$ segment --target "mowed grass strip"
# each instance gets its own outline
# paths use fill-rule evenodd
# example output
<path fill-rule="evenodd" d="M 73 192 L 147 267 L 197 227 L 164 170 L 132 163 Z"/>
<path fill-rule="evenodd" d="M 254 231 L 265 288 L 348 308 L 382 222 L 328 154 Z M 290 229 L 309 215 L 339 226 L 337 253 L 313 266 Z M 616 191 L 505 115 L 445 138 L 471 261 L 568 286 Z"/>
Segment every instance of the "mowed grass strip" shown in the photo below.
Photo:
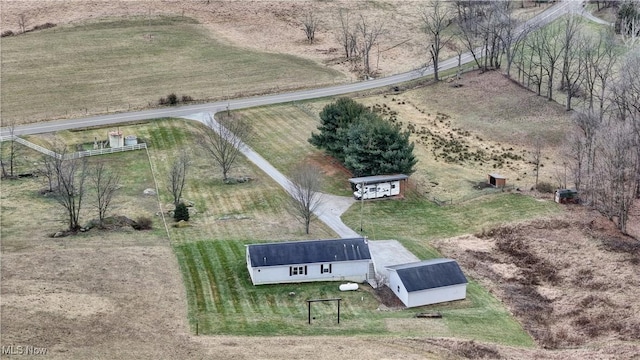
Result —
<path fill-rule="evenodd" d="M 318 117 L 315 113 L 317 106 L 304 103 L 293 105 L 277 105 L 244 110 L 239 113 L 250 122 L 255 130 L 255 134 L 248 143 L 252 148 L 270 162 L 273 166 L 286 175 L 290 175 L 296 165 L 302 162 L 308 162 L 312 158 L 323 158 L 323 153 L 308 142 L 312 133 L 317 131 L 319 123 Z M 351 196 L 350 188 L 348 184 L 348 176 L 344 173 L 324 173 L 322 181 L 322 192 L 345 196 Z"/>
<path fill-rule="evenodd" d="M 296 335 L 349 334 L 355 331 L 359 333 L 379 333 L 384 330 L 384 323 L 375 310 L 377 303 L 369 293 L 365 291 L 342 293 L 338 290 L 338 283 L 295 284 L 252 286 L 244 258 L 245 245 L 256 242 L 248 241 L 237 241 L 217 240 L 188 243 L 174 246 L 186 281 L 199 281 L 201 284 L 189 284 L 186 291 L 194 293 L 188 296 L 190 320 L 199 322 L 198 328 L 201 333 L 208 329 L 210 334 L 277 335 Z M 207 273 L 215 274 L 216 284 L 221 299 L 222 309 L 214 309 L 207 306 L 212 300 L 198 295 L 198 289 L 207 287 L 207 280 L 191 274 L 194 263 L 201 263 L 211 269 L 199 269 Z M 340 297 L 344 299 L 341 305 L 341 326 L 336 325 L 337 305 L 318 304 L 313 306 L 314 326 L 307 326 L 307 316 L 306 299 Z"/>
<path fill-rule="evenodd" d="M 189 304 L 189 317 L 193 329 L 197 327 L 200 334 L 266 335 L 361 335 L 432 336 L 455 337 L 500 343 L 518 346 L 534 346 L 531 339 L 498 301 L 474 281 L 469 282 L 467 300 L 399 311 L 378 311 L 379 304 L 368 285 L 363 285 L 356 292 L 339 292 L 338 282 L 322 282 L 255 286 L 251 283 L 244 258 L 245 246 L 256 241 L 215 240 L 186 243 L 174 247 L 185 279 Z M 308 309 L 306 299 L 341 298 L 341 323 L 337 324 L 337 303 L 313 303 L 312 308 L 312 325 L 307 324 Z M 443 314 L 443 319 L 430 322 L 413 317 L 416 312 L 437 311 Z M 402 327 L 387 326 L 389 321 L 403 323 Z"/>
<path fill-rule="evenodd" d="M 189 18 L 177 17 L 153 17 L 155 18 L 104 19 L 91 23 L 58 26 L 54 28 L 2 39 L 2 113 L 4 121 L 15 120 L 19 123 L 33 122 L 50 118 L 84 116 L 97 113 L 131 110 L 146 107 L 173 92 L 179 96 L 188 95 L 196 99 L 216 99 L 245 96 L 273 91 L 332 84 L 346 80 L 344 75 L 311 61 L 293 56 L 258 52 L 226 45 L 211 38 L 211 33 Z"/>
<path fill-rule="evenodd" d="M 408 191 L 403 200 L 365 202 L 359 206 L 353 206 L 342 216 L 344 223 L 353 228 L 358 227 L 362 218 L 364 233 L 373 239 L 405 239 L 411 242 L 418 242 L 427 247 L 430 239 L 451 237 L 459 235 L 478 232 L 485 228 L 500 224 L 521 221 L 542 216 L 552 216 L 562 211 L 561 207 L 549 200 L 538 200 L 532 197 L 516 193 L 503 193 L 487 195 L 461 204 L 440 206 L 418 195 L 412 191 Z"/>

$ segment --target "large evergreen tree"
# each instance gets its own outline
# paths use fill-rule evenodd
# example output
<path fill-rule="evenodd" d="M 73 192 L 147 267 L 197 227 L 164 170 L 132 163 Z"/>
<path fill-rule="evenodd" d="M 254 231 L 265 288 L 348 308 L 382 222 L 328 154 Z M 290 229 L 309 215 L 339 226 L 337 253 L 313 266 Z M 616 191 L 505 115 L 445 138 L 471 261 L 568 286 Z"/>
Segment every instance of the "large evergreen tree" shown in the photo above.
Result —
<path fill-rule="evenodd" d="M 341 98 L 334 103 L 326 105 L 320 115 L 322 123 L 318 128 L 320 134 L 312 134 L 309 142 L 319 148 L 324 149 L 327 153 L 340 161 L 356 176 L 366 176 L 401 173 L 410 174 L 414 172 L 413 168 L 417 162 L 413 154 L 414 145 L 409 140 L 409 132 L 402 132 L 399 126 L 393 124 L 381 118 L 378 114 L 349 98 Z"/>
<path fill-rule="evenodd" d="M 345 158 L 344 165 L 356 176 L 366 176 L 401 173 L 410 174 L 414 172 L 413 168 L 417 162 L 413 153 L 414 144 L 409 142 L 409 132 L 401 132 L 399 126 L 390 123 L 380 118 L 377 114 L 370 113 L 360 117 L 348 130 L 348 143 L 345 149 Z"/>
<path fill-rule="evenodd" d="M 347 132 L 350 126 L 360 115 L 369 111 L 366 107 L 349 98 L 339 98 L 336 102 L 325 106 L 320 114 L 321 124 L 318 128 L 319 134 L 313 133 L 308 141 L 313 145 L 324 150 L 330 155 L 341 161 L 344 161 L 344 149 L 346 142 Z"/>

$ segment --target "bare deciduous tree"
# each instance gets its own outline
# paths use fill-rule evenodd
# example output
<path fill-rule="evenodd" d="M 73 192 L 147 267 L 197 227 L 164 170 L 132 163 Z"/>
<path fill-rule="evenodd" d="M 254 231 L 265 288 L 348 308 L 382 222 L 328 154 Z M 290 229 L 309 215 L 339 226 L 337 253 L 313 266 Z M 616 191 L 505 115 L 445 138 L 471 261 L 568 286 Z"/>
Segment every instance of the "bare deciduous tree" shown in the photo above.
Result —
<path fill-rule="evenodd" d="M 9 132 L 9 140 L 7 160 L 5 162 L 5 151 L 1 151 L 0 156 L 0 167 L 2 171 L 2 178 L 14 178 L 15 176 L 14 170 L 15 166 L 15 159 L 17 154 L 17 150 L 16 143 L 14 136 L 15 130 L 15 121 L 10 120 L 7 126 Z M 9 169 L 7 172 L 7 165 Z"/>
<path fill-rule="evenodd" d="M 522 28 L 518 28 L 518 22 L 515 17 L 511 7 L 507 6 L 508 7 L 499 7 L 498 18 L 502 25 L 502 30 L 498 35 L 500 38 L 505 54 L 505 58 L 507 63 L 506 68 L 507 77 L 511 77 L 511 68 L 516 56 L 522 53 L 524 46 L 524 40 L 532 30 L 531 26 L 526 26 Z"/>
<path fill-rule="evenodd" d="M 357 38 L 355 30 L 350 21 L 350 13 L 348 9 L 340 9 L 338 13 L 340 26 L 340 30 L 337 35 L 337 40 L 343 47 L 344 52 L 347 59 L 355 55 L 357 51 Z"/>
<path fill-rule="evenodd" d="M 372 23 L 363 16 L 361 14 L 359 23 L 357 25 L 357 31 L 360 38 L 359 47 L 363 62 L 363 72 L 365 76 L 369 76 L 371 74 L 370 61 L 370 53 L 373 46 L 377 41 L 379 37 L 385 33 L 384 24 L 381 22 L 376 22 Z"/>
<path fill-rule="evenodd" d="M 94 191 L 95 199 L 94 207 L 98 210 L 99 223 L 102 225 L 108 211 L 111 206 L 113 199 L 119 188 L 120 180 L 120 176 L 119 174 L 108 169 L 104 162 L 99 162 L 90 168 L 88 177 Z"/>
<path fill-rule="evenodd" d="M 44 191 L 49 193 L 53 192 L 58 185 L 57 179 L 57 175 L 55 171 L 55 163 L 56 159 L 48 155 L 42 155 L 40 164 L 36 172 L 38 176 L 42 176 L 46 181 L 47 189 Z"/>
<path fill-rule="evenodd" d="M 211 115 L 205 122 L 207 128 L 200 131 L 197 137 L 197 142 L 220 168 L 223 176 L 223 180 L 227 182 L 229 173 L 241 152 L 241 147 L 246 139 L 251 135 L 251 125 L 242 118 L 233 114 L 218 114 L 218 119 L 214 119 Z"/>
<path fill-rule="evenodd" d="M 577 44 L 574 39 L 577 37 L 581 30 L 582 20 L 582 16 L 575 14 L 569 14 L 564 16 L 562 21 L 564 32 L 562 37 L 563 63 L 561 73 L 561 83 L 560 87 L 564 89 L 566 85 L 565 82 L 566 73 L 568 73 L 572 64 L 572 59 L 575 52 L 575 47 Z"/>
<path fill-rule="evenodd" d="M 583 80 L 583 73 L 587 66 L 587 60 L 584 56 L 584 51 L 589 40 L 580 34 L 575 34 L 571 40 L 572 44 L 567 47 L 565 43 L 565 54 L 563 58 L 562 79 L 562 83 L 561 87 L 566 90 L 566 98 L 565 109 L 568 111 L 572 110 L 572 99 L 579 94 L 581 87 L 581 83 Z"/>
<path fill-rule="evenodd" d="M 290 179 L 291 185 L 289 191 L 291 196 L 289 212 L 305 226 L 305 233 L 309 234 L 311 221 L 315 218 L 314 213 L 320 205 L 322 200 L 322 195 L 320 192 L 320 171 L 315 167 L 305 163 L 295 166 Z"/>
<path fill-rule="evenodd" d="M 21 33 L 25 33 L 26 31 L 27 22 L 27 18 L 26 14 L 22 13 L 18 15 L 18 26 L 20 27 L 21 31 Z"/>
<path fill-rule="evenodd" d="M 534 166 L 535 180 L 535 185 L 534 187 L 537 191 L 539 180 L 539 170 L 541 166 L 542 156 L 542 150 L 544 146 L 544 142 L 541 136 L 537 135 L 533 137 L 532 146 L 533 144 L 533 150 L 531 153 L 531 162 Z"/>
<path fill-rule="evenodd" d="M 437 0 L 433 0 L 430 5 L 422 9 L 421 15 L 424 34 L 426 34 L 430 43 L 428 46 L 429 54 L 434 70 L 434 79 L 439 82 L 439 77 L 438 72 L 440 52 L 451 40 L 453 36 L 452 34 L 446 34 L 445 29 L 451 24 L 451 12 L 448 4 L 443 1 Z"/>
<path fill-rule="evenodd" d="M 58 203 L 66 210 L 69 227 L 69 231 L 76 231 L 80 229 L 80 212 L 85 193 L 85 182 L 87 175 L 87 163 L 86 158 L 78 158 L 65 160 L 66 148 L 61 148 L 56 149 L 57 153 L 63 155 L 58 158 L 54 158 L 54 170 L 57 181 L 57 186 L 54 190 L 53 194 Z"/>
<path fill-rule="evenodd" d="M 528 70 L 526 71 L 527 75 L 527 87 L 529 87 L 531 82 L 536 86 L 536 93 L 539 97 L 541 94 L 542 85 L 544 78 L 544 44 L 547 40 L 547 33 L 541 30 L 538 30 L 531 34 L 531 35 L 526 41 L 527 48 L 530 54 Z"/>
<path fill-rule="evenodd" d="M 177 206 L 180 202 L 182 195 L 183 190 L 186 182 L 187 174 L 191 161 L 189 156 L 186 151 L 182 151 L 178 157 L 174 160 L 168 174 L 167 181 L 167 187 L 169 191 L 173 198 L 173 203 Z"/>
<path fill-rule="evenodd" d="M 573 156 L 575 164 L 573 164 L 576 189 L 585 193 L 580 197 L 588 204 L 594 201 L 592 190 L 593 190 L 597 144 L 596 143 L 598 135 L 602 126 L 601 118 L 592 112 L 578 112 L 573 118 L 574 123 L 579 131 L 572 140 Z"/>
<path fill-rule="evenodd" d="M 609 84 L 610 79 L 613 73 L 613 69 L 617 58 L 615 50 L 616 45 L 613 31 L 600 31 L 597 41 L 588 41 L 584 43 L 584 48 L 581 58 L 584 63 L 584 68 L 582 74 L 583 79 L 581 83 L 587 97 L 589 111 L 595 111 L 595 101 L 598 100 L 599 108 L 599 116 L 601 120 L 604 116 L 606 99 L 605 92 Z"/>
<path fill-rule="evenodd" d="M 597 179 L 596 186 L 597 200 L 595 204 L 599 211 L 610 219 L 615 221 L 618 228 L 622 233 L 626 233 L 629 211 L 636 196 L 636 186 L 639 175 L 638 163 L 639 164 L 637 145 L 629 122 L 616 121 L 609 124 L 607 132 L 601 132 L 599 155 L 597 159 Z"/>
<path fill-rule="evenodd" d="M 546 75 L 547 81 L 547 99 L 551 101 L 553 98 L 553 88 L 555 72 L 558 66 L 557 65 L 563 53 L 562 40 L 560 35 L 561 27 L 556 24 L 551 24 L 539 30 L 544 36 L 545 41 L 541 43 L 543 56 L 541 64 L 542 68 Z"/>
<path fill-rule="evenodd" d="M 309 10 L 306 14 L 302 22 L 304 31 L 309 44 L 313 44 L 315 37 L 315 31 L 319 28 L 320 24 L 320 20 L 315 15 L 313 10 Z"/>

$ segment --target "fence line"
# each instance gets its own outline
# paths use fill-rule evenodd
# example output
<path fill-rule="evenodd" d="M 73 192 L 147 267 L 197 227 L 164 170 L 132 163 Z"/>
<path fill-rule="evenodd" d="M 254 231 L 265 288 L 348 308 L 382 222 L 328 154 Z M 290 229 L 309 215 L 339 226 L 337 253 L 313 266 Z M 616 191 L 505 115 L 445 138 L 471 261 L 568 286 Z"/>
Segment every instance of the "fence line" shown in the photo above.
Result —
<path fill-rule="evenodd" d="M 62 155 L 61 155 L 43 147 L 39 145 L 32 143 L 14 135 L 12 136 L 13 140 L 23 145 L 42 153 L 55 158 L 60 159 L 62 158 Z"/>
<path fill-rule="evenodd" d="M 15 141 L 21 144 L 46 155 L 59 159 L 67 160 L 80 158 L 84 157 L 108 154 L 143 149 L 147 149 L 146 143 L 143 143 L 112 148 L 107 148 L 77 152 L 69 154 L 62 155 L 36 144 L 30 142 L 14 135 L 9 135 L 0 137 L 0 142 L 5 141 Z"/>
<path fill-rule="evenodd" d="M 128 145 L 120 147 L 111 148 L 107 148 L 77 152 L 70 154 L 65 155 L 65 160 L 79 158 L 88 156 L 92 156 L 108 154 L 129 151 L 135 150 L 146 149 L 147 148 L 146 143 L 139 143 L 141 144 Z"/>

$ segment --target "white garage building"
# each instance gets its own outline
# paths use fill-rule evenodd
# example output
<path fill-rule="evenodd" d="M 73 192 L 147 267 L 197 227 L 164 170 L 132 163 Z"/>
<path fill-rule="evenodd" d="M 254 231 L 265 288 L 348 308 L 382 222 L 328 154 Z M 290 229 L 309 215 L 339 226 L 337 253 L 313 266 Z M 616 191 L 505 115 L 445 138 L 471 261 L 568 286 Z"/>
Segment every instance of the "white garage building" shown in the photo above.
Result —
<path fill-rule="evenodd" d="M 457 300 L 461 300 L 466 298 L 466 292 L 467 280 L 456 261 L 449 259 L 435 259 L 386 267 L 389 271 L 389 277 L 388 286 L 407 307 L 414 307 Z"/>

